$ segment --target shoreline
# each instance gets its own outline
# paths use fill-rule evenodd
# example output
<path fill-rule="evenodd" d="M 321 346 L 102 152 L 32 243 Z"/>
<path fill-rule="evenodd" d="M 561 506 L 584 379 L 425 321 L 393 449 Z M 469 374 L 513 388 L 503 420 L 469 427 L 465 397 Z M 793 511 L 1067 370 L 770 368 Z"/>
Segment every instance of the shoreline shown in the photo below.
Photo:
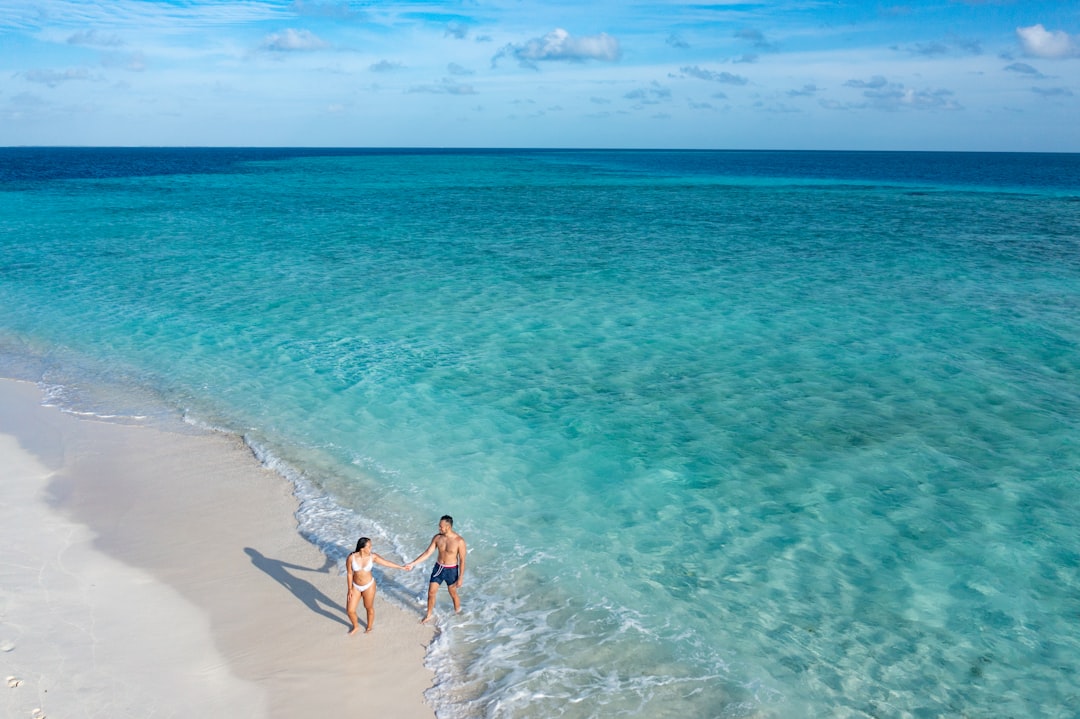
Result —
<path fill-rule="evenodd" d="M 414 719 L 435 717 L 423 694 L 434 681 L 423 661 L 435 631 L 418 623 L 420 614 L 397 607 L 382 596 L 376 599 L 377 623 L 373 633 L 347 636 L 343 579 L 335 563 L 299 535 L 295 518 L 298 502 L 287 479 L 260 464 L 240 437 L 214 433 L 178 434 L 159 429 L 78 418 L 41 404 L 42 391 L 31 382 L 0 378 L 0 458 L 6 467 L 0 517 L 6 553 L 0 564 L 0 662 L 3 666 L 6 715 L 47 715 L 203 717 L 211 712 L 256 717 L 353 716 L 361 712 Z M 380 584 L 392 584 L 393 576 L 379 575 Z"/>

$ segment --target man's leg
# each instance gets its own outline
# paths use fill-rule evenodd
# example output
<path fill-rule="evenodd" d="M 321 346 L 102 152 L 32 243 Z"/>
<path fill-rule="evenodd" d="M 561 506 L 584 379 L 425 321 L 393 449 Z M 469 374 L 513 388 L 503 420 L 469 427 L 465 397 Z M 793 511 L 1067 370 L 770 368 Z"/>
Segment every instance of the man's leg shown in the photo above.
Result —
<path fill-rule="evenodd" d="M 426 624 L 432 619 L 438 588 L 438 583 L 430 582 L 429 587 L 427 603 L 427 612 L 425 617 L 421 620 L 421 624 Z"/>
<path fill-rule="evenodd" d="M 454 584 L 448 585 L 448 590 L 453 602 L 455 612 L 460 612 L 460 601 L 458 596 L 458 592 L 456 583 Z"/>

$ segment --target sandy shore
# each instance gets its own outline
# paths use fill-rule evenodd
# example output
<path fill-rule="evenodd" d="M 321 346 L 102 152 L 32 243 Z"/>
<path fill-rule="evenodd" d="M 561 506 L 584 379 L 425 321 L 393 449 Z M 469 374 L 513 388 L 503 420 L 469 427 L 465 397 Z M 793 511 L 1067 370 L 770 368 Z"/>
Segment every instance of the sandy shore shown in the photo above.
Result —
<path fill-rule="evenodd" d="M 370 635 L 346 636 L 345 579 L 325 557 L 296 533 L 296 503 L 288 483 L 259 464 L 241 441 L 221 434 L 189 435 L 80 419 L 40 405 L 42 395 L 34 384 L 0 379 L 0 617 L 0 706 L 4 717 L 282 717 L 352 717 L 366 715 L 409 719 L 435 716 L 422 697 L 432 680 L 422 661 L 433 630 L 417 625 L 421 613 L 402 610 L 378 597 L 376 630 Z"/>

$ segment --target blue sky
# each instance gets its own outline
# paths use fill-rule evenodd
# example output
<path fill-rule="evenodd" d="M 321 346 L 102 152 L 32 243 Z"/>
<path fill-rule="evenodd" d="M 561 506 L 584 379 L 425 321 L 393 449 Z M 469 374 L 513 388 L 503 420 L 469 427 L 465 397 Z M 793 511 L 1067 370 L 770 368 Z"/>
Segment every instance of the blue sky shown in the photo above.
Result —
<path fill-rule="evenodd" d="M 0 145 L 149 145 L 706 148 L 999 150 L 1080 152 L 1080 2 L 1007 0 L 682 2 L 646 0 L 580 2 L 527 0 L 376 2 L 336 0 L 225 0 L 148 2 L 144 0 L 0 0 Z"/>

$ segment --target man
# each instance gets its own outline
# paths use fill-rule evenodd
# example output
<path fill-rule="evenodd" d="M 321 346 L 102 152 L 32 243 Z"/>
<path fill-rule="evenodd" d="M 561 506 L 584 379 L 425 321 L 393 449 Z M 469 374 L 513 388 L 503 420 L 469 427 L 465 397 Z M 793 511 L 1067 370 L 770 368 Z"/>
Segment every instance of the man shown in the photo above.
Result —
<path fill-rule="evenodd" d="M 466 549 L 465 539 L 453 530 L 453 518 L 445 514 L 439 521 L 439 533 L 435 535 L 427 549 L 418 557 L 406 565 L 407 571 L 424 560 L 437 550 L 438 554 L 429 582 L 426 616 L 421 620 L 421 624 L 425 624 L 432 620 L 439 584 L 445 582 L 456 612 L 460 612 L 460 602 L 457 589 L 461 586 L 465 569 Z"/>

